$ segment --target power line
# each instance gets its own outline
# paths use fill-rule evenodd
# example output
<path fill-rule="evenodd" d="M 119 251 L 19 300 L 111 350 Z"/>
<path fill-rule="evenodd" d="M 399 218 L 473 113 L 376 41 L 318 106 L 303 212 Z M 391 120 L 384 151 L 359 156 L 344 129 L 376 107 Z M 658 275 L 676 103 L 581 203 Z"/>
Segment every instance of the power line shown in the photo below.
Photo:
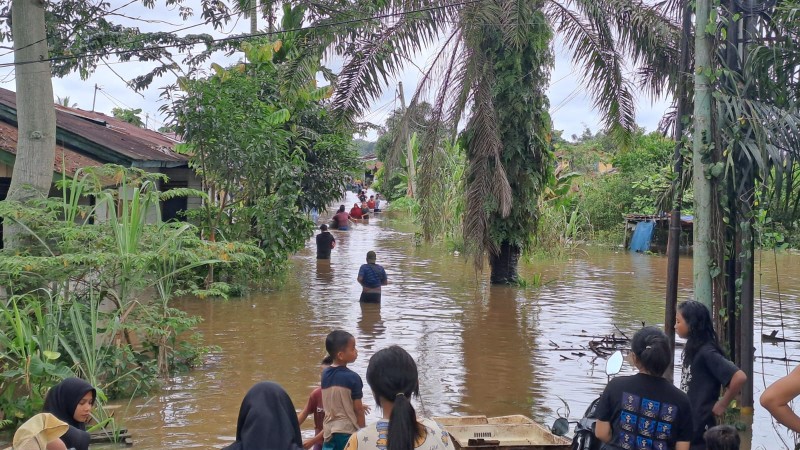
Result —
<path fill-rule="evenodd" d="M 240 36 L 233 36 L 208 40 L 199 39 L 192 44 L 207 44 L 245 40 L 257 37 L 263 37 L 292 32 L 304 31 L 376 20 L 403 16 L 418 13 L 477 3 L 482 0 L 465 0 L 460 2 L 417 9 L 361 18 L 295 28 L 286 30 L 262 32 Z M 5 67 L 46 62 L 69 60 L 91 57 L 100 57 L 112 55 L 116 56 L 148 50 L 158 50 L 182 46 L 188 44 L 167 44 L 134 49 L 98 52 L 89 52 L 75 55 L 51 57 L 42 59 L 0 64 L 0 67 Z M 173 33 L 201 25 L 197 24 L 173 31 Z"/>
<path fill-rule="evenodd" d="M 6 56 L 15 52 L 16 51 L 25 49 L 42 42 L 47 40 L 47 36 L 34 42 L 21 47 L 2 54 L 0 54 L 0 58 Z M 68 37 L 70 37 L 79 29 L 86 25 L 90 22 L 96 19 L 96 17 L 91 17 L 83 22 L 74 26 L 73 31 Z M 133 3 L 134 3 L 140 0 L 130 0 L 129 2 L 119 7 L 105 13 L 105 15 L 109 15 L 126 7 Z"/>

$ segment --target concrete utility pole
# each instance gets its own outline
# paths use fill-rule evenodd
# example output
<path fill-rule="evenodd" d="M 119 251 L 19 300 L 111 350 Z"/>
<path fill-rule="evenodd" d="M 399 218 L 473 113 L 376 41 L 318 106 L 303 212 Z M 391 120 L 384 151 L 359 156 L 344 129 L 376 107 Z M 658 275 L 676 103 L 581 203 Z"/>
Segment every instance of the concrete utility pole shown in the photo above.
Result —
<path fill-rule="evenodd" d="M 38 0 L 12 0 L 12 31 L 16 77 L 16 100 L 18 131 L 17 150 L 8 197 L 9 200 L 25 201 L 38 197 L 46 197 L 50 189 L 53 178 L 53 167 L 55 155 L 55 143 L 56 123 L 53 91 L 45 25 L 45 2 Z M 19 246 L 18 237 L 21 230 L 9 221 L 5 221 L 4 244 L 6 248 L 14 248 Z"/>
<path fill-rule="evenodd" d="M 694 89 L 695 93 L 693 149 L 693 180 L 695 213 L 693 231 L 693 263 L 694 299 L 706 305 L 712 312 L 712 288 L 711 273 L 712 253 L 710 247 L 712 243 L 712 193 L 710 180 L 706 178 L 707 166 L 702 160 L 710 154 L 711 130 L 711 107 L 712 103 L 710 82 L 706 72 L 712 68 L 711 56 L 712 36 L 705 30 L 710 18 L 711 0 L 697 0 L 695 15 L 695 66 Z"/>
<path fill-rule="evenodd" d="M 415 197 L 416 191 L 416 170 L 413 155 L 413 149 L 411 145 L 409 137 L 408 124 L 408 120 L 403 120 L 402 133 L 402 138 L 407 150 L 406 152 L 407 174 L 408 181 L 407 196 L 411 197 Z M 404 114 L 407 114 L 405 102 L 402 82 L 398 82 L 399 97 Z"/>

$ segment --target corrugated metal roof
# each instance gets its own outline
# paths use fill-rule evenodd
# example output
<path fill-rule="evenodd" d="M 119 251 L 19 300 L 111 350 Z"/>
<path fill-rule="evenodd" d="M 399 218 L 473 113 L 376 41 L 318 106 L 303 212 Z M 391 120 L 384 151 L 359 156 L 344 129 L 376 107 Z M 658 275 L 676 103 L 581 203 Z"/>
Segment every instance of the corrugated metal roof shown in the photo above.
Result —
<path fill-rule="evenodd" d="M 83 138 L 123 157 L 137 163 L 166 163 L 172 166 L 186 165 L 188 158 L 173 151 L 176 141 L 155 131 L 137 127 L 121 120 L 99 113 L 56 105 L 56 114 L 57 128 L 64 132 Z M 16 92 L 0 88 L 0 103 L 16 110 Z"/>
<path fill-rule="evenodd" d="M 53 171 L 60 174 L 64 173 L 69 176 L 72 177 L 79 168 L 86 167 L 94 167 L 101 166 L 102 163 L 88 157 L 82 155 L 58 145 L 57 144 L 55 152 L 56 156 L 54 162 Z M 16 156 L 16 151 L 18 139 L 18 131 L 16 127 L 10 124 L 0 121 L 0 151 L 5 151 Z"/>

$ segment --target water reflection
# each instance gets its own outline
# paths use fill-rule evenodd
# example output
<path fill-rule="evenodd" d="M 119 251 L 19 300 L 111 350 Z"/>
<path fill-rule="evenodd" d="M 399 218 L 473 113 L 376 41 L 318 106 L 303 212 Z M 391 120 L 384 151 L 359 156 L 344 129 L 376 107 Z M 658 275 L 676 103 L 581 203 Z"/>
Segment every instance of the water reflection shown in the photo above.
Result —
<path fill-rule="evenodd" d="M 371 354 L 380 349 L 374 348 L 374 343 L 377 338 L 383 335 L 386 329 L 381 316 L 381 305 L 378 303 L 360 303 L 361 314 L 357 324 L 359 333 L 362 338 L 360 342 L 362 347 Z"/>
<path fill-rule="evenodd" d="M 333 271 L 330 259 L 316 259 L 316 274 L 317 282 L 321 284 L 326 285 L 331 284 L 333 280 Z"/>
<path fill-rule="evenodd" d="M 502 415 L 531 412 L 532 392 L 541 391 L 535 365 L 531 364 L 536 345 L 536 324 L 524 319 L 527 303 L 524 297 L 518 296 L 519 290 L 511 287 L 491 286 L 485 298 L 476 299 L 464 316 L 463 349 L 463 359 L 466 370 L 462 409 L 471 414 Z"/>

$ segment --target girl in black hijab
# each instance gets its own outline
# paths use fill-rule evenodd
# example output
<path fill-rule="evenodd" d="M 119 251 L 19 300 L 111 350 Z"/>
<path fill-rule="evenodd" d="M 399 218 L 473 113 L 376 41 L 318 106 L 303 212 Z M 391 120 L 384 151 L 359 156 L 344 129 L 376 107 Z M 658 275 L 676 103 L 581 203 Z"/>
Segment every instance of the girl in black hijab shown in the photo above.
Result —
<path fill-rule="evenodd" d="M 222 450 L 303 450 L 300 429 L 295 408 L 290 398 L 280 385 L 272 382 L 260 382 L 252 387 L 243 399 L 239 413 L 235 442 Z"/>
<path fill-rule="evenodd" d="M 90 439 L 89 433 L 85 431 L 90 412 L 96 398 L 96 390 L 87 382 L 78 378 L 67 378 L 49 390 L 45 399 L 44 411 L 52 414 L 69 425 L 69 429 L 61 438 L 67 449 L 88 450 Z"/>

